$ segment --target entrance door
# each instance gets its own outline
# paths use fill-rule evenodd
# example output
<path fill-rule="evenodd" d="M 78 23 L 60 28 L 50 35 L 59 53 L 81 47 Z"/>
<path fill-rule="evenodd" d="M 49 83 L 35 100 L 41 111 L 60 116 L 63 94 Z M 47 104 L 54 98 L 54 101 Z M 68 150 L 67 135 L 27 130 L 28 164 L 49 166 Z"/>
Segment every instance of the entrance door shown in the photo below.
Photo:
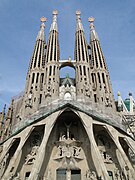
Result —
<path fill-rule="evenodd" d="M 71 170 L 71 180 L 81 180 L 81 171 L 79 170 Z"/>
<path fill-rule="evenodd" d="M 64 169 L 61 169 L 57 170 L 57 180 L 66 180 L 66 170 Z"/>
<path fill-rule="evenodd" d="M 113 180 L 113 175 L 112 171 L 108 171 L 108 173 L 110 180 Z"/>

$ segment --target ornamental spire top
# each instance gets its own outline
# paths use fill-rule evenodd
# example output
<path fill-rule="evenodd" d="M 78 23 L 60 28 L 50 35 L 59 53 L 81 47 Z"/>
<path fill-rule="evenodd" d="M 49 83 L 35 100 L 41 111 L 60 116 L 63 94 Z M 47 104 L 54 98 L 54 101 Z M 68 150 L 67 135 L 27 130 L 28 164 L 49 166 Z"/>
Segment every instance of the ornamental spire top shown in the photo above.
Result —
<path fill-rule="evenodd" d="M 94 29 L 94 18 L 93 17 L 89 17 L 88 20 L 90 23 L 90 28 L 93 29 Z"/>
<path fill-rule="evenodd" d="M 84 31 L 83 26 L 81 20 L 81 16 L 80 18 L 81 14 L 81 13 L 78 9 L 76 12 L 76 16 L 77 24 L 76 31 L 82 30 L 83 31 Z"/>
<path fill-rule="evenodd" d="M 40 29 L 38 33 L 37 40 L 43 40 L 44 42 L 45 38 L 44 31 L 45 27 L 45 23 L 43 22 L 46 22 L 46 18 L 45 17 L 41 17 L 40 19 L 41 23 Z"/>
<path fill-rule="evenodd" d="M 58 11 L 56 10 L 54 10 L 53 13 L 53 21 L 51 25 L 50 31 L 54 30 L 58 31 L 57 20 Z"/>
<path fill-rule="evenodd" d="M 88 20 L 90 23 L 91 36 L 91 40 L 95 40 L 95 39 L 99 40 L 97 33 L 95 30 L 94 23 L 94 17 L 89 17 Z"/>

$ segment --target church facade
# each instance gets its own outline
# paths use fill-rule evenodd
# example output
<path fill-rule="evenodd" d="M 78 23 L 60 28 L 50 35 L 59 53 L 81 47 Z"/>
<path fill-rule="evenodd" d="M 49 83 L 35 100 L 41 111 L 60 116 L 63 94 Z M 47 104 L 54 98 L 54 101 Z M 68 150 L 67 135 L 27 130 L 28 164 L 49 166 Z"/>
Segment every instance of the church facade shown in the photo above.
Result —
<path fill-rule="evenodd" d="M 57 19 L 58 12 L 53 10 L 53 18 L 47 42 L 45 36 L 45 24 L 46 18 L 42 16 L 40 29 L 37 36 L 35 45 L 30 62 L 26 79 L 26 84 L 24 93 L 13 99 L 6 115 L 3 110 L 0 115 L 0 175 L 0 179 L 5 180 L 19 179 L 22 180 L 65 180 L 135 180 L 135 141 L 134 136 L 127 132 L 127 127 L 123 122 L 121 111 L 119 113 L 120 103 L 116 106 L 112 90 L 109 73 L 106 62 L 97 33 L 94 26 L 94 18 L 89 18 L 90 26 L 90 42 L 87 43 L 81 19 L 81 15 L 80 11 L 76 11 L 76 27 L 75 38 L 74 61 L 70 58 L 65 61 L 60 60 L 60 52 Z M 67 66 L 73 68 L 75 72 L 75 78 L 71 78 L 68 74 L 65 78 L 60 78 L 60 70 Z"/>

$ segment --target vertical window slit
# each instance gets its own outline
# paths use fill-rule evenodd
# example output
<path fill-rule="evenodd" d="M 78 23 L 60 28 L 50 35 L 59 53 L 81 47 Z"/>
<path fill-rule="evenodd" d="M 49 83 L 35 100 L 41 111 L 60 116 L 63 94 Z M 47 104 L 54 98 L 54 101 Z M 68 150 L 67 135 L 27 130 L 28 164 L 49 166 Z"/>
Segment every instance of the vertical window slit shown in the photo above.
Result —
<path fill-rule="evenodd" d="M 37 83 L 38 83 L 39 73 L 37 73 L 36 82 Z"/>
<path fill-rule="evenodd" d="M 42 101 L 42 94 L 40 94 L 39 103 L 40 105 Z"/>
<path fill-rule="evenodd" d="M 32 77 L 32 85 L 34 82 L 35 72 L 34 74 L 33 72 Z"/>

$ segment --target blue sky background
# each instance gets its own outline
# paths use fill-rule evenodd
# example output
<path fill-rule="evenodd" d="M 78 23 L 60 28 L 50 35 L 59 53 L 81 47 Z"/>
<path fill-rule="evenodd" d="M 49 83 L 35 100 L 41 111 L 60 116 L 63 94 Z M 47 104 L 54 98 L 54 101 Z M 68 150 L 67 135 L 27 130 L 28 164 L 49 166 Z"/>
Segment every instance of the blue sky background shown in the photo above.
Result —
<path fill-rule="evenodd" d="M 108 65 L 115 97 L 117 97 L 117 91 L 120 91 L 123 98 L 127 97 L 129 92 L 132 92 L 135 98 L 135 0 L 70 0 L 0 0 L 0 111 L 5 103 L 9 105 L 11 98 L 16 95 L 24 89 L 25 85 L 26 74 L 28 69 L 29 61 L 32 54 L 36 38 L 40 25 L 40 17 L 45 16 L 47 19 L 45 32 L 46 34 L 46 39 L 48 39 L 49 30 L 52 20 L 52 11 L 56 9 L 59 11 L 58 18 L 59 35 L 60 45 L 60 53 L 61 59 L 65 59 L 69 57 L 74 58 L 75 31 L 76 23 L 75 11 L 79 9 L 82 14 L 82 21 L 88 43 L 89 41 L 89 28 L 88 17 L 93 16 L 95 19 L 95 28 L 98 33 L 102 48 Z M 68 72 L 64 72 L 65 75 Z"/>

